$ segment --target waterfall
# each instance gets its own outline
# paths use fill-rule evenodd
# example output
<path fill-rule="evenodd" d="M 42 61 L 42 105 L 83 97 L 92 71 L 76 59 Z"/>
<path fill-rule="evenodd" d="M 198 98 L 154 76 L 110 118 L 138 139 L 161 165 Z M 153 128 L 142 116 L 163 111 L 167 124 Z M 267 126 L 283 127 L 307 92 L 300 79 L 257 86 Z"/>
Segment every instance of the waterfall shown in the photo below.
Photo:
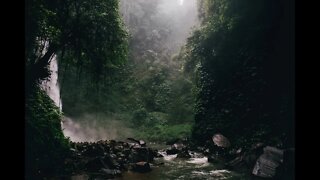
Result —
<path fill-rule="evenodd" d="M 58 80 L 58 65 L 57 56 L 55 55 L 53 55 L 51 60 L 50 63 L 50 68 L 51 74 L 49 79 L 41 82 L 41 87 L 54 102 L 56 106 L 57 106 L 61 109 L 59 110 L 62 111 L 62 103 L 60 95 L 60 88 Z"/>

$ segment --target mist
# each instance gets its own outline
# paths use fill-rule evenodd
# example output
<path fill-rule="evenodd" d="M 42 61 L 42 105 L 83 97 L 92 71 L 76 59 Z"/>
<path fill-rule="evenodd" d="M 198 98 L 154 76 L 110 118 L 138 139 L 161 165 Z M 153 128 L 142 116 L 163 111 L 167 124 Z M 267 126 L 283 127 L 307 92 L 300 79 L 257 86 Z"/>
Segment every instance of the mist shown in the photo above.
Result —
<path fill-rule="evenodd" d="M 181 47 L 186 43 L 186 39 L 191 35 L 192 31 L 200 25 L 198 17 L 197 0 L 120 0 L 120 13 L 130 36 L 130 42 L 129 46 L 130 56 L 127 63 L 134 66 L 131 77 L 142 79 L 137 72 L 143 72 L 145 79 L 155 77 L 157 73 L 155 73 L 150 69 L 165 69 L 164 65 L 173 71 L 178 71 L 177 62 L 172 62 L 172 57 L 179 53 Z M 140 91 L 142 86 L 130 85 L 135 88 L 128 93 L 121 94 L 122 89 L 118 90 L 110 86 L 104 91 L 106 94 L 100 96 L 93 91 L 87 91 L 89 82 L 81 86 L 75 83 L 76 78 L 67 75 L 63 77 L 69 78 L 62 87 L 63 93 L 64 110 L 65 115 L 62 126 L 64 135 L 74 142 L 82 142 L 86 141 L 90 142 L 109 139 L 121 140 L 130 137 L 134 137 L 139 130 L 133 128 L 139 128 L 147 123 L 143 123 L 138 127 L 136 122 L 142 119 L 134 120 L 135 111 L 141 110 L 144 105 L 146 110 L 151 108 L 146 102 L 156 98 L 144 96 L 148 93 Z M 129 114 L 124 118 L 115 118 L 107 115 L 110 111 L 115 114 Z M 146 119 L 152 119 L 155 110 L 149 110 Z M 91 107 L 96 105 L 101 104 L 101 108 L 96 106 L 95 113 L 90 112 Z M 156 56 L 155 62 L 162 62 L 151 65 L 152 58 L 149 56 Z M 158 88 L 155 88 L 161 96 L 166 93 L 160 93 L 161 87 L 166 87 L 165 85 Z M 149 92 L 152 85 L 146 84 Z M 137 80 L 139 85 L 144 83 Z M 147 69 L 138 69 L 147 66 Z M 176 83 L 171 78 L 172 84 Z M 82 82 L 86 81 L 84 76 Z M 189 112 L 182 112 L 185 114 L 191 113 Z M 184 111 L 189 108 L 182 108 Z M 175 78 L 177 74 L 172 74 Z M 163 114 L 168 112 L 158 112 Z M 124 83 L 117 81 L 118 84 Z M 99 103 L 97 101 L 104 101 Z M 182 111 L 174 114 L 181 113 Z"/>
<path fill-rule="evenodd" d="M 120 5 L 121 13 L 123 17 L 130 34 L 134 39 L 143 40 L 147 41 L 154 37 L 159 41 L 161 41 L 161 47 L 170 50 L 170 55 L 177 53 L 180 49 L 185 43 L 187 38 L 190 36 L 192 31 L 199 26 L 200 23 L 198 18 L 197 1 L 195 0 L 120 0 Z"/>
<path fill-rule="evenodd" d="M 101 140 L 112 140 L 110 139 L 118 140 L 122 140 L 128 137 L 132 137 L 134 131 L 128 127 L 124 122 L 101 115 L 97 118 L 97 114 L 84 114 L 83 116 L 76 118 L 72 118 L 65 116 L 63 118 L 63 122 L 62 126 L 63 132 L 65 136 L 70 138 L 71 141 L 76 142 L 95 142 Z"/>

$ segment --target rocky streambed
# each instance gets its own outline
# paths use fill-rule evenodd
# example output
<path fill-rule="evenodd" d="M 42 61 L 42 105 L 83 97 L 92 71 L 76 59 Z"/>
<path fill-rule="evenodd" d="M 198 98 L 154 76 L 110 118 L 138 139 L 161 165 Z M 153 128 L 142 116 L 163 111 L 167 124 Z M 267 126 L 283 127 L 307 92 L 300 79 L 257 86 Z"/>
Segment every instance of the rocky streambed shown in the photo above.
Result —
<path fill-rule="evenodd" d="M 180 140 L 170 143 L 160 149 L 148 147 L 146 142 L 142 140 L 136 140 L 131 137 L 124 141 L 106 140 L 107 141 L 72 143 L 71 146 L 70 155 L 65 160 L 65 169 L 66 173 L 64 175 L 54 176 L 43 178 L 52 180 L 59 179 L 86 180 L 115 179 L 122 180 L 140 180 L 159 179 L 163 180 L 180 179 L 212 179 L 216 180 L 221 179 L 256 179 L 267 178 L 280 179 L 284 177 L 288 177 L 287 171 L 289 166 L 285 163 L 293 158 L 286 159 L 285 154 L 291 150 L 283 150 L 260 143 L 254 145 L 249 149 L 234 149 L 222 148 L 212 144 L 208 146 L 200 147 L 190 144 L 188 141 Z"/>

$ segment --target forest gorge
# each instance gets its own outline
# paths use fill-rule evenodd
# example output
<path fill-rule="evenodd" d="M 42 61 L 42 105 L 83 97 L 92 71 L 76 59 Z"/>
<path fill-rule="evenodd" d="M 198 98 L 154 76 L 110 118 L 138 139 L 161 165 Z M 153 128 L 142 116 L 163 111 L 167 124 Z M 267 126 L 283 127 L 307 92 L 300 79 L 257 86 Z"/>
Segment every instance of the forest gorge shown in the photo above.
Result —
<path fill-rule="evenodd" d="M 260 178 L 283 179 L 294 179 L 295 127 L 294 91 L 295 87 L 294 26 L 294 2 L 287 0 L 262 0 L 258 1 L 242 0 L 151 0 L 25 0 L 25 179 L 62 179 L 68 177 L 88 179 L 216 179 L 251 179 Z M 176 164 L 174 158 L 184 160 L 181 167 Z M 139 174 L 130 174 L 131 171 Z M 174 172 L 168 171 L 175 168 Z"/>

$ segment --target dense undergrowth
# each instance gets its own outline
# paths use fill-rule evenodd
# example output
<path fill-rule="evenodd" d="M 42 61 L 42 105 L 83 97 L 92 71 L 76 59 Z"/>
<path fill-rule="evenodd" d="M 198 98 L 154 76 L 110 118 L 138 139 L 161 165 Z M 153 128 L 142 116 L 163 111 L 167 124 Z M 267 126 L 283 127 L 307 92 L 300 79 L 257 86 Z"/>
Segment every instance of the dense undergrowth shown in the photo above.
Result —
<path fill-rule="evenodd" d="M 27 178 L 38 176 L 42 174 L 55 173 L 63 170 L 63 163 L 65 155 L 69 152 L 69 140 L 65 138 L 62 132 L 61 125 L 61 113 L 59 109 L 43 90 L 36 86 L 26 99 L 26 110 L 25 115 L 26 119 L 25 124 L 26 131 L 25 142 L 26 163 L 25 165 Z"/>

